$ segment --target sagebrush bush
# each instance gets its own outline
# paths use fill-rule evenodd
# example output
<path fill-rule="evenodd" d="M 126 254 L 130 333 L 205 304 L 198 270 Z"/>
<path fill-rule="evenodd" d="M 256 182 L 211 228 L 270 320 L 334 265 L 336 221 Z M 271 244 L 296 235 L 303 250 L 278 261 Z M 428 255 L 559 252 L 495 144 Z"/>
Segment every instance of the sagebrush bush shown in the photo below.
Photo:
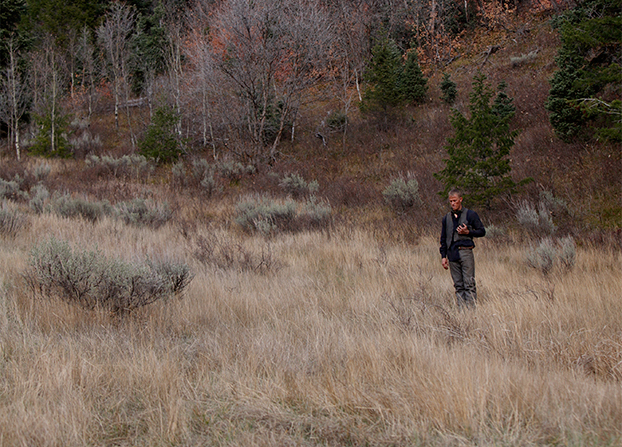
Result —
<path fill-rule="evenodd" d="M 332 212 L 332 208 L 328 202 L 320 201 L 312 195 L 310 198 L 299 204 L 296 220 L 298 229 L 313 229 L 326 227 L 331 220 Z"/>
<path fill-rule="evenodd" d="M 301 176 L 297 173 L 293 173 L 282 178 L 278 185 L 286 192 L 295 198 L 316 193 L 319 188 L 319 183 L 315 180 L 308 182 Z"/>
<path fill-rule="evenodd" d="M 28 223 L 28 217 L 16 209 L 12 209 L 7 206 L 5 201 L 0 209 L 0 235 L 5 236 L 13 236 L 26 226 Z"/>
<path fill-rule="evenodd" d="M 526 251 L 526 258 L 528 265 L 540 271 L 546 275 L 550 273 L 554 266 L 558 264 L 565 270 L 572 270 L 576 261 L 576 244 L 573 238 L 569 236 L 555 241 L 549 236 L 541 240 L 538 245 L 533 245 Z"/>
<path fill-rule="evenodd" d="M 117 217 L 129 225 L 140 226 L 147 226 L 156 229 L 162 226 L 172 218 L 172 212 L 166 202 L 158 204 L 151 200 L 138 198 L 131 201 L 118 203 L 114 208 Z"/>
<path fill-rule="evenodd" d="M 44 180 L 48 177 L 51 172 L 51 167 L 48 163 L 44 162 L 43 163 L 39 163 L 34 169 L 33 174 L 34 177 L 37 182 L 40 182 Z"/>
<path fill-rule="evenodd" d="M 27 193 L 21 190 L 23 185 L 24 181 L 17 173 L 12 180 L 5 180 L 0 177 L 0 200 L 10 199 L 11 200 L 17 200 L 27 198 Z"/>
<path fill-rule="evenodd" d="M 30 197 L 29 206 L 35 213 L 40 214 L 45 211 L 45 207 L 47 202 L 50 197 L 50 194 L 46 186 L 42 184 L 38 184 L 31 188 L 29 195 Z"/>
<path fill-rule="evenodd" d="M 540 202 L 537 210 L 534 205 L 526 201 L 522 201 L 519 205 L 516 212 L 517 222 L 530 233 L 536 236 L 552 235 L 556 230 L 551 213 L 544 202 Z"/>
<path fill-rule="evenodd" d="M 228 160 L 220 162 L 216 165 L 216 169 L 222 177 L 227 179 L 233 182 L 239 181 L 244 175 L 254 174 L 256 170 L 253 165 L 244 165 L 241 163 Z"/>
<path fill-rule="evenodd" d="M 491 224 L 486 226 L 486 238 L 491 240 L 500 241 L 505 241 L 508 237 L 508 233 L 506 229 L 495 225 Z"/>
<path fill-rule="evenodd" d="M 299 231 L 305 229 L 315 229 L 328 225 L 332 212 L 332 208 L 328 203 L 320 202 L 314 196 L 302 202 L 297 202 L 291 199 L 281 200 L 272 199 L 265 196 L 247 198 L 238 204 L 236 208 L 236 222 L 247 231 L 257 231 L 262 234 L 267 235 L 282 231 Z"/>
<path fill-rule="evenodd" d="M 73 197 L 68 194 L 59 195 L 55 194 L 50 201 L 49 205 L 50 211 L 60 216 L 67 218 L 76 218 L 80 217 L 91 222 L 95 222 L 107 215 L 111 215 L 113 210 L 112 207 L 108 201 L 91 201 L 77 197 Z"/>
<path fill-rule="evenodd" d="M 170 261 L 125 262 L 118 259 L 108 259 L 99 250 L 73 250 L 67 242 L 52 238 L 35 246 L 30 253 L 28 267 L 23 276 L 34 295 L 44 298 L 57 298 L 87 309 L 102 309 L 116 313 L 123 313 L 181 293 L 189 284 L 193 277 L 187 265 Z"/>
<path fill-rule="evenodd" d="M 398 178 L 393 180 L 382 193 L 385 200 L 393 209 L 400 213 L 404 213 L 416 206 L 421 205 L 422 201 L 419 192 L 419 184 L 415 178 L 410 178 L 408 181 L 402 178 Z"/>
<path fill-rule="evenodd" d="M 275 200 L 262 196 L 248 198 L 239 203 L 236 207 L 236 217 L 235 221 L 244 229 L 248 231 L 256 230 L 264 234 L 269 234 L 281 230 L 287 230 L 291 229 L 296 215 L 297 203 L 291 199 L 285 200 Z"/>
<path fill-rule="evenodd" d="M 127 155 L 117 158 L 110 156 L 105 156 L 99 157 L 95 155 L 88 156 L 85 162 L 87 166 L 101 169 L 108 174 L 116 178 L 132 178 L 138 180 L 146 180 L 155 171 L 155 165 L 153 161 L 146 158 L 145 156 L 136 154 Z"/>

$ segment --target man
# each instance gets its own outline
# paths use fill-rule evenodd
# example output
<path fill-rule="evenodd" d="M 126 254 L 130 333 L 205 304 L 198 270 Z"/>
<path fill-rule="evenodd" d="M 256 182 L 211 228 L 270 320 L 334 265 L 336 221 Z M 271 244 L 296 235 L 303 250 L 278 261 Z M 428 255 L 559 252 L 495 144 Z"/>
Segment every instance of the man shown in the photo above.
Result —
<path fill-rule="evenodd" d="M 442 228 L 440 240 L 440 253 L 442 257 L 442 265 L 444 269 L 450 269 L 451 274 L 454 284 L 457 301 L 459 305 L 475 306 L 476 294 L 475 274 L 473 250 L 475 246 L 472 238 L 485 236 L 485 229 L 477 213 L 462 206 L 463 196 L 461 189 L 453 188 L 448 195 L 451 211 L 442 218 Z"/>

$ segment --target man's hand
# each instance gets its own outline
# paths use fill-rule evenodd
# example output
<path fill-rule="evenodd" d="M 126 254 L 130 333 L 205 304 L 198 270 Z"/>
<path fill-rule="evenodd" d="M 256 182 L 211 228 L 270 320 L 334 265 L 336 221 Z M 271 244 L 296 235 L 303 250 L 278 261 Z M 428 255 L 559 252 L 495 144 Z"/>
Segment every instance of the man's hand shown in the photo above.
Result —
<path fill-rule="evenodd" d="M 444 269 L 448 269 L 449 263 L 448 259 L 443 257 L 441 262 Z"/>
<path fill-rule="evenodd" d="M 462 224 L 457 228 L 457 232 L 462 235 L 466 235 L 470 233 L 470 232 L 466 224 Z"/>

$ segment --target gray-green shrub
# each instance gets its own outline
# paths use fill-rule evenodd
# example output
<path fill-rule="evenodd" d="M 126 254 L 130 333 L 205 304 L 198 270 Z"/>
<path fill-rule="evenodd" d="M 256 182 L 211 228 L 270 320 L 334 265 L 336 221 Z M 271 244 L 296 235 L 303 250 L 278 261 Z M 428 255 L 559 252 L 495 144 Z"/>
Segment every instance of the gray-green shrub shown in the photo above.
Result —
<path fill-rule="evenodd" d="M 518 223 L 530 233 L 537 236 L 551 235 L 556 231 L 556 227 L 553 221 L 552 215 L 547 206 L 544 202 L 540 202 L 538 209 L 533 205 L 526 201 L 524 201 L 519 204 L 516 214 Z"/>
<path fill-rule="evenodd" d="M 391 207 L 399 213 L 404 213 L 417 206 L 423 204 L 419 193 L 419 184 L 415 178 L 411 178 L 407 180 L 403 178 L 398 178 L 393 180 L 382 193 L 385 200 Z"/>
<path fill-rule="evenodd" d="M 297 231 L 305 229 L 316 229 L 327 225 L 331 221 L 332 209 L 328 203 L 318 201 L 314 196 L 302 202 L 297 202 L 292 199 L 274 199 L 264 196 L 247 197 L 236 206 L 236 222 L 244 229 L 248 231 L 256 231 L 262 234 L 267 235 L 282 231 Z"/>
<path fill-rule="evenodd" d="M 107 215 L 112 215 L 112 207 L 108 201 L 91 201 L 77 197 L 73 197 L 69 194 L 54 194 L 50 202 L 49 207 L 51 211 L 60 216 L 67 218 L 82 218 L 91 222 L 95 222 Z"/>
<path fill-rule="evenodd" d="M 5 201 L 0 209 L 0 235 L 5 236 L 13 236 L 26 226 L 28 222 L 27 216 L 26 216 L 18 210 L 9 208 Z"/>
<path fill-rule="evenodd" d="M 123 313 L 181 293 L 189 284 L 193 277 L 187 264 L 165 261 L 126 262 L 118 259 L 109 259 L 97 250 L 73 250 L 67 242 L 52 238 L 35 246 L 31 251 L 27 270 L 22 274 L 34 295 L 44 298 L 58 298 L 87 309 L 102 309 L 117 313 Z"/>
<path fill-rule="evenodd" d="M 284 200 L 277 200 L 271 199 L 265 196 L 259 197 L 251 197 L 244 200 L 236 205 L 236 217 L 235 221 L 243 228 L 248 231 L 255 230 L 263 234 L 269 234 L 281 230 L 287 230 L 291 228 L 295 218 L 297 206 L 296 202 L 290 199 Z"/>
<path fill-rule="evenodd" d="M 546 275 L 551 272 L 555 265 L 559 265 L 565 270 L 570 270 L 574 267 L 576 260 L 576 244 L 572 237 L 568 236 L 555 241 L 551 237 L 547 237 L 541 240 L 538 245 L 531 245 L 526 254 L 526 258 L 528 265 L 539 270 Z"/>
<path fill-rule="evenodd" d="M 315 180 L 308 182 L 301 176 L 297 173 L 293 173 L 282 178 L 278 185 L 286 192 L 295 198 L 316 193 L 319 188 L 319 183 Z"/>
<path fill-rule="evenodd" d="M 99 157 L 95 155 L 89 155 L 85 161 L 86 165 L 102 169 L 115 178 L 124 178 L 146 179 L 155 171 L 155 165 L 154 161 L 146 158 L 145 156 L 136 154 L 127 155 L 117 158 L 110 156 L 105 156 Z"/>
<path fill-rule="evenodd" d="M 40 214 L 45 211 L 45 207 L 47 202 L 50 197 L 50 194 L 46 186 L 42 184 L 37 184 L 30 190 L 30 194 L 29 206 L 35 213 Z"/>
<path fill-rule="evenodd" d="M 24 181 L 19 175 L 15 175 L 14 180 L 5 180 L 0 177 L 0 200 L 8 199 L 13 200 L 17 200 L 27 198 L 27 193 L 21 190 Z"/>
<path fill-rule="evenodd" d="M 148 198 L 147 200 L 138 198 L 131 201 L 118 203 L 115 207 L 116 216 L 127 224 L 137 226 L 147 226 L 156 229 L 168 222 L 172 217 L 172 212 L 166 202 L 158 204 Z"/>

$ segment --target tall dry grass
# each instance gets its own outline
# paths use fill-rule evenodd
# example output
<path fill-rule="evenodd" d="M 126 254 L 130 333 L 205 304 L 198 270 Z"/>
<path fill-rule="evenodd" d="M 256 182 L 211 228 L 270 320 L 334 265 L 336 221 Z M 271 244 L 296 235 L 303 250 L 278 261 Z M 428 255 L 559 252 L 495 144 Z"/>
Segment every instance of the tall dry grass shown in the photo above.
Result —
<path fill-rule="evenodd" d="M 622 441 L 622 303 L 622 254 L 581 246 L 573 272 L 556 270 L 544 277 L 525 262 L 525 246 L 482 241 L 476 251 L 479 304 L 472 312 L 454 307 L 450 275 L 440 267 L 435 238 L 423 237 L 418 244 L 395 243 L 381 234 L 337 227 L 329 232 L 285 234 L 268 240 L 243 234 L 233 227 L 199 224 L 185 232 L 172 222 L 156 230 L 132 227 L 107 218 L 93 224 L 49 215 L 33 216 L 29 227 L 0 243 L 0 445 L 82 446 L 93 445 L 616 445 Z M 184 299 L 155 304 L 124 319 L 32 298 L 22 279 L 31 246 L 52 235 L 83 248 L 96 246 L 106 254 L 128 259 L 164 255 L 188 262 L 196 276 Z M 232 250 L 201 256 L 200 238 L 214 238 Z M 214 258 L 225 253 L 244 254 L 228 265 Z M 268 255 L 270 262 L 260 269 L 252 267 Z"/>

